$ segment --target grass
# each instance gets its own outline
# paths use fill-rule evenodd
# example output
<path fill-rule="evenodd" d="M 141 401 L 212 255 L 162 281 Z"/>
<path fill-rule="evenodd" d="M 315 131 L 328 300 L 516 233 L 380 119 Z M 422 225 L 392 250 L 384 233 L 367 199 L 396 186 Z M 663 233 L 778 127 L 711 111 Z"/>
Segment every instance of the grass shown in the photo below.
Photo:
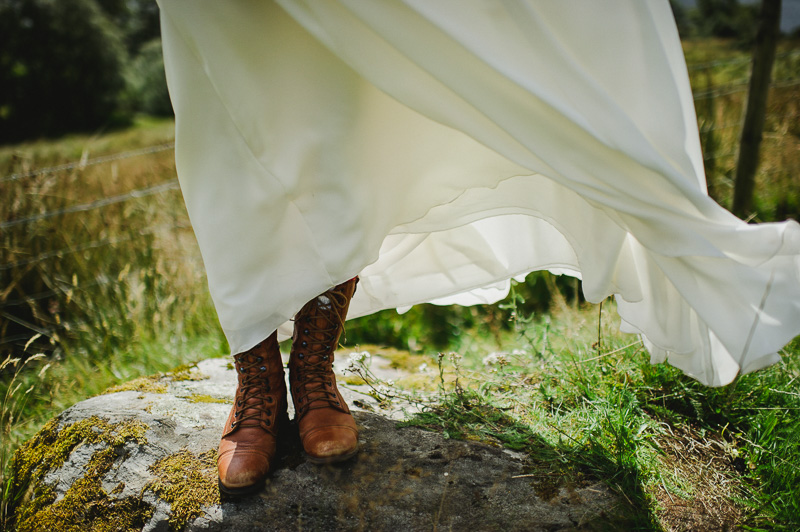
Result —
<path fill-rule="evenodd" d="M 2 447 L 0 451 L 1 523 L 7 523 L 6 507 L 17 495 L 10 492 L 9 465 L 13 450 L 62 410 L 83 399 L 130 380 L 228 352 L 209 298 L 194 238 L 178 190 L 169 190 L 143 198 L 131 196 L 124 201 L 79 212 L 67 212 L 6 227 L 0 230 L 0 360 L 0 393 L 4 396 L 0 418 L 2 425 Z M 148 188 L 176 178 L 172 151 L 166 151 L 0 182 L 0 221 L 11 221 L 59 211 Z M 105 135 L 75 135 L 56 142 L 35 142 L 0 148 L 1 175 L 24 174 L 35 169 L 124 152 L 171 141 L 174 127 L 172 121 L 141 119 L 134 128 Z"/>
<path fill-rule="evenodd" d="M 465 308 L 419 305 L 400 318 L 391 310 L 356 320 L 348 326 L 348 343 L 389 345 L 393 366 L 411 372 L 394 384 L 374 382 L 386 401 L 409 392 L 418 400 L 433 391 L 436 401 L 410 422 L 443 432 L 447 437 L 476 439 L 520 450 L 528 455 L 531 481 L 545 496 L 565 479 L 577 483 L 586 478 L 603 479 L 627 501 L 620 517 L 630 529 L 698 530 L 713 529 L 791 530 L 799 528 L 800 394 L 797 384 L 800 343 L 787 346 L 782 363 L 719 389 L 705 388 L 666 365 L 652 366 L 637 339 L 616 333 L 613 303 L 588 308 L 581 302 L 578 282 L 541 273 L 530 275 L 509 300 L 497 305 Z M 9 524 L 8 506 L 18 495 L 10 490 L 9 462 L 15 449 L 64 408 L 113 386 L 227 352 L 206 288 L 198 251 L 178 190 L 171 189 L 79 212 L 65 212 L 0 229 L 0 434 L 0 530 Z M 729 207 L 748 70 L 747 53 L 722 40 L 684 42 L 699 121 L 711 196 Z M 0 182 L 0 222 L 29 218 L 146 189 L 176 178 L 171 150 Z M 783 42 L 774 76 L 779 85 L 771 91 L 753 220 L 773 221 L 800 215 L 800 43 Z M 0 177 L 170 143 L 173 133 L 173 122 L 141 118 L 132 129 L 0 147 Z"/>
<path fill-rule="evenodd" d="M 568 308 L 545 319 L 534 320 L 503 336 L 499 351 L 488 354 L 484 348 L 465 349 L 457 354 L 428 353 L 429 367 L 438 368 L 439 392 L 420 400 L 422 387 L 403 390 L 398 387 L 413 380 L 399 380 L 392 388 L 363 372 L 381 400 L 388 401 L 404 395 L 426 407 L 406 422 L 443 433 L 445 437 L 478 440 L 525 452 L 533 485 L 544 493 L 565 482 L 575 484 L 593 479 L 604 481 L 625 500 L 614 522 L 636 530 L 796 530 L 800 525 L 800 385 L 800 338 L 784 350 L 781 364 L 740 378 L 734 384 L 717 389 L 705 387 L 668 365 L 653 365 L 635 337 L 618 332 L 613 302 L 603 305 L 598 349 L 598 307 Z"/>
<path fill-rule="evenodd" d="M 729 41 L 704 39 L 684 41 L 684 52 L 688 63 L 704 154 L 709 193 L 719 203 L 727 208 L 731 208 L 739 138 L 743 120 L 750 66 L 748 62 L 750 51 L 736 48 Z M 761 163 L 756 177 L 754 210 L 749 217 L 755 221 L 774 221 L 789 218 L 800 220 L 800 122 L 800 44 L 796 41 L 783 41 L 778 48 L 772 79 L 775 85 L 770 91 L 767 103 L 767 115 L 761 148 Z"/>

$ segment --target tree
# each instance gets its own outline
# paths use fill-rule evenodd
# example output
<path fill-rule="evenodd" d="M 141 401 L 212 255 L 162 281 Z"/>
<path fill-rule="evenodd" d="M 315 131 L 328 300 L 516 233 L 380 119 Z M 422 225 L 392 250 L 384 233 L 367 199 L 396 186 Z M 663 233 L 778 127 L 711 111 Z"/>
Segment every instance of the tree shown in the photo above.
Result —
<path fill-rule="evenodd" d="M 156 38 L 142 45 L 139 53 L 131 63 L 129 71 L 129 81 L 132 97 L 135 101 L 137 111 L 156 116 L 171 116 L 173 112 L 167 86 L 163 60 L 161 38 Z"/>
<path fill-rule="evenodd" d="M 753 5 L 741 5 L 738 0 L 698 0 L 696 9 L 693 13 L 693 23 L 698 35 L 728 38 L 734 38 L 745 44 L 751 44 L 755 35 L 753 20 L 755 20 L 758 8 Z"/>
<path fill-rule="evenodd" d="M 121 31 L 113 25 L 94 0 L 0 0 L 0 142 L 16 141 L 37 136 L 53 136 L 76 130 L 90 130 L 101 126 L 127 123 L 132 111 L 126 107 L 124 69 L 126 54 Z"/>

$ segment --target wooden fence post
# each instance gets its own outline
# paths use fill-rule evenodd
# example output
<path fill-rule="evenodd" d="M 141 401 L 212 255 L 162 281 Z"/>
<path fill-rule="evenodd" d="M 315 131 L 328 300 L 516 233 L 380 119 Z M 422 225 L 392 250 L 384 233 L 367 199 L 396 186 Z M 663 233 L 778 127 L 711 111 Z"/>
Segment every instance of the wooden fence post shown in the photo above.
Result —
<path fill-rule="evenodd" d="M 744 122 L 741 135 L 735 181 L 734 196 L 732 209 L 733 213 L 742 218 L 748 216 L 752 208 L 755 175 L 759 161 L 759 150 L 764 126 L 766 105 L 779 32 L 779 26 L 781 7 L 781 0 L 762 0 L 761 11 L 752 64 L 752 72 L 750 80 Z"/>

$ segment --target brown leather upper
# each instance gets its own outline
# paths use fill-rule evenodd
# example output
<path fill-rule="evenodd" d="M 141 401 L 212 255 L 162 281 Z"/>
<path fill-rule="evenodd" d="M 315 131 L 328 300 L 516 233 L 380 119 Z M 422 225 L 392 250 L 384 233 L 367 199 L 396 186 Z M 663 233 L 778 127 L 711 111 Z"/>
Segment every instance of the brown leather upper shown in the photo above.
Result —
<path fill-rule="evenodd" d="M 358 432 L 350 411 L 338 389 L 332 367 L 334 355 L 343 327 L 350 301 L 355 291 L 357 279 L 352 279 L 333 288 L 307 303 L 296 315 L 292 347 L 289 364 L 291 393 L 304 449 L 310 460 L 317 462 L 333 462 L 346 459 L 356 453 L 358 444 Z"/>
<path fill-rule="evenodd" d="M 218 467 L 220 484 L 232 492 L 241 491 L 257 485 L 265 478 L 272 466 L 276 452 L 278 432 L 286 417 L 287 400 L 283 366 L 277 341 L 277 336 L 275 332 L 265 340 L 247 352 L 238 354 L 234 358 L 238 379 L 235 400 L 224 427 L 218 453 Z"/>

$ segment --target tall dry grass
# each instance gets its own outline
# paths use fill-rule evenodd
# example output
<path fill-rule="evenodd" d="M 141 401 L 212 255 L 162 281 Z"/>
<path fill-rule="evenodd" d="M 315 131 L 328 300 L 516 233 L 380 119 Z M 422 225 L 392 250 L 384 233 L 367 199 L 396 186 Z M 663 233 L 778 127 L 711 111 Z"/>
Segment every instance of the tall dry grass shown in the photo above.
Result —
<path fill-rule="evenodd" d="M 16 495 L 8 493 L 9 460 L 13 450 L 55 413 L 116 383 L 222 353 L 226 350 L 208 295 L 199 255 L 175 179 L 173 152 L 168 149 L 100 164 L 90 164 L 95 158 L 171 141 L 173 130 L 172 121 L 144 121 L 131 130 L 93 137 L 75 136 L 56 142 L 37 142 L 0 149 L 0 224 L 0 360 L 5 360 L 0 369 L 2 444 L 0 455 L 4 506 Z M 82 159 L 88 165 L 28 176 L 33 170 Z"/>

